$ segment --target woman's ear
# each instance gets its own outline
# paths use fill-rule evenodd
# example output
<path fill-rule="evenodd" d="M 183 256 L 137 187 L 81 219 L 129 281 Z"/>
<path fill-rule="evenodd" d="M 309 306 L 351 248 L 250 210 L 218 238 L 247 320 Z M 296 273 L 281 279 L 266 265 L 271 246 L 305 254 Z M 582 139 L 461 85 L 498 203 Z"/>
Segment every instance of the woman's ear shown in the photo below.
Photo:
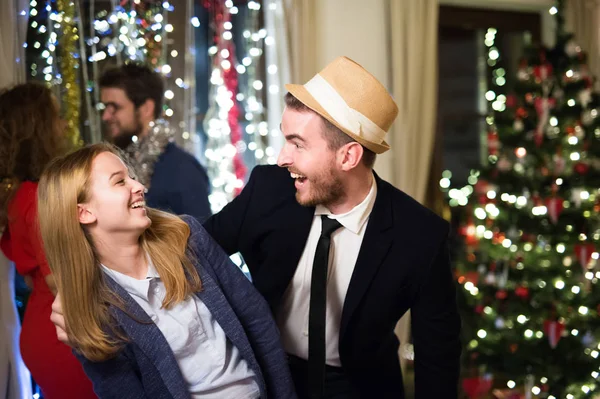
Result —
<path fill-rule="evenodd" d="M 78 218 L 80 223 L 85 225 L 93 223 L 97 220 L 94 214 L 92 213 L 87 204 L 78 204 L 77 206 L 78 214 Z"/>

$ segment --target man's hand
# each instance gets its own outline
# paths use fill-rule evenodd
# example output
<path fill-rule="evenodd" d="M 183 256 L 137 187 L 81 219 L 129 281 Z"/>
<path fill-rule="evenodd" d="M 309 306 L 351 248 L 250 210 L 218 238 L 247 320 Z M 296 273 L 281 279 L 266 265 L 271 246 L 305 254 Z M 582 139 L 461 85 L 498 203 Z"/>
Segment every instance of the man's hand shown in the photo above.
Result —
<path fill-rule="evenodd" d="M 52 307 L 52 312 L 50 318 L 55 326 L 57 335 L 59 341 L 67 345 L 70 345 L 69 339 L 66 330 L 65 321 L 62 310 L 62 306 L 60 296 L 61 295 L 57 294 L 53 302 Z"/>
<path fill-rule="evenodd" d="M 58 292 L 57 289 L 56 283 L 53 275 L 52 274 L 45 276 L 45 281 L 49 289 L 51 290 L 52 294 L 56 296 Z"/>

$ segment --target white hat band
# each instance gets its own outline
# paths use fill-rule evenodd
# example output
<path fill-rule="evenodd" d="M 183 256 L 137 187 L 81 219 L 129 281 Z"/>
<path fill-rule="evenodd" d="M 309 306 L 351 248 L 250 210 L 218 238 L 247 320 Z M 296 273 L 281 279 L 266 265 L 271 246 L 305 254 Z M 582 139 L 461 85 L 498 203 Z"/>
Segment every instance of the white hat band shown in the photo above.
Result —
<path fill-rule="evenodd" d="M 374 143 L 381 144 L 384 140 L 386 132 L 375 123 L 358 111 L 350 107 L 336 90 L 318 73 L 308 82 L 304 86 L 306 89 L 333 119 L 341 126 L 357 136 Z"/>

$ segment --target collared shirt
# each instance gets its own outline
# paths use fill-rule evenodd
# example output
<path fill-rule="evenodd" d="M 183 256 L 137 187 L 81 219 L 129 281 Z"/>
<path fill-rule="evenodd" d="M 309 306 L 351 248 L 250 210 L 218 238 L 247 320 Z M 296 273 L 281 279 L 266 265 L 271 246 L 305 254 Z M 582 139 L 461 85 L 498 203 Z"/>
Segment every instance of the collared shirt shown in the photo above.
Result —
<path fill-rule="evenodd" d="M 105 272 L 127 291 L 150 317 L 162 333 L 175 356 L 192 398 L 214 399 L 229 398 L 259 398 L 260 392 L 253 372 L 236 347 L 230 342 L 225 333 L 204 303 L 195 295 L 169 309 L 161 308 L 166 292 L 165 286 L 149 258 L 147 277 L 141 281 L 103 266 Z"/>
<path fill-rule="evenodd" d="M 282 336 L 282 342 L 286 352 L 304 359 L 308 359 L 308 327 L 312 268 L 317 245 L 321 232 L 321 215 L 329 215 L 343 226 L 332 234 L 329 256 L 327 284 L 326 330 L 326 364 L 337 367 L 341 366 L 339 351 L 339 336 L 342 312 L 347 291 L 354 269 L 371 212 L 374 204 L 377 193 L 376 183 L 373 179 L 370 191 L 363 201 L 345 214 L 334 215 L 324 206 L 316 206 L 312 224 L 306 244 L 293 278 L 284 296 L 282 305 L 278 311 L 277 320 Z"/>

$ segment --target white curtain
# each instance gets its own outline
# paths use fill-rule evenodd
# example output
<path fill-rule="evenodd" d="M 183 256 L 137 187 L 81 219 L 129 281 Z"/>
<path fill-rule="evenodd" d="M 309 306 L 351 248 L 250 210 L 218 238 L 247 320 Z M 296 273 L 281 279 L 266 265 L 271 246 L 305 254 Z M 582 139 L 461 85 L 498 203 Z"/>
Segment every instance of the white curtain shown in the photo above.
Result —
<path fill-rule="evenodd" d="M 439 4 L 438 0 L 390 0 L 391 59 L 392 93 L 399 107 L 399 114 L 391 131 L 391 142 L 393 155 L 392 177 L 394 185 L 407 193 L 420 202 L 424 202 L 430 173 L 430 167 L 434 141 L 437 112 L 437 84 L 438 12 Z M 402 344 L 401 354 L 410 338 L 410 315 L 406 314 L 397 326 L 396 332 Z M 405 368 L 406 358 L 401 356 L 401 363 Z"/>
<path fill-rule="evenodd" d="M 283 0 L 268 0 L 263 7 L 264 17 L 268 38 L 265 42 L 265 60 L 267 67 L 266 84 L 267 82 L 267 119 L 269 131 L 269 145 L 273 150 L 273 154 L 269 156 L 269 162 L 274 164 L 283 145 L 284 141 L 279 128 L 284 107 L 283 96 L 286 92 L 284 85 L 291 82 L 290 46 L 286 22 L 286 11 L 284 7 Z"/>
<path fill-rule="evenodd" d="M 19 349 L 20 324 L 14 301 L 14 266 L 0 251 L 0 399 L 30 399 L 32 395 L 30 375 L 22 361 Z M 28 20 L 29 2 L 25 0 L 2 0 L 0 4 L 0 89 L 25 81 L 25 64 L 23 44 L 25 40 Z"/>
<path fill-rule="evenodd" d="M 20 322 L 13 298 L 15 294 L 14 287 L 15 269 L 13 263 L 8 261 L 0 250 L 0 398 L 5 399 L 31 399 L 32 395 L 30 374 L 23 362 L 21 358 L 19 346 Z"/>
<path fill-rule="evenodd" d="M 318 28 L 316 25 L 317 20 L 316 9 L 316 0 L 283 0 L 283 6 L 289 53 L 289 66 L 290 82 L 298 84 L 303 84 L 312 78 L 325 65 L 317 65 L 317 32 Z"/>
<path fill-rule="evenodd" d="M 0 89 L 25 80 L 25 63 L 24 56 L 25 54 L 23 45 L 25 41 L 27 28 L 29 5 L 28 0 L 4 0 L 0 2 Z"/>
<path fill-rule="evenodd" d="M 596 79 L 600 79 L 600 0 L 570 0 L 565 2 L 565 29 L 575 35 L 574 39 L 588 55 L 588 65 L 590 72 Z M 600 81 L 596 81 L 595 89 L 600 89 Z"/>

